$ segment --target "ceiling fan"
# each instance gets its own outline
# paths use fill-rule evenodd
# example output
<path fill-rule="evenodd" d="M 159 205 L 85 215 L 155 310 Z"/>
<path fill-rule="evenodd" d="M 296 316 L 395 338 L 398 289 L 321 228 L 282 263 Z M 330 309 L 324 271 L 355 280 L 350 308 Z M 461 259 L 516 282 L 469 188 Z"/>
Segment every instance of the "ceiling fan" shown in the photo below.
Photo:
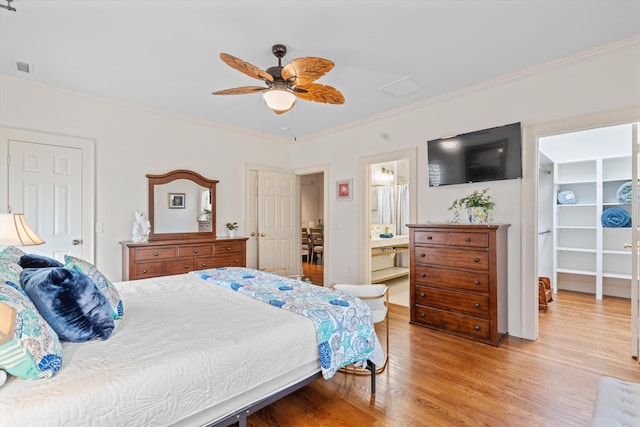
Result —
<path fill-rule="evenodd" d="M 263 97 L 269 107 L 273 109 L 276 114 L 282 114 L 292 109 L 295 104 L 296 97 L 305 100 L 333 104 L 343 104 L 345 100 L 341 92 L 331 86 L 314 83 L 314 81 L 321 77 L 333 68 L 334 63 L 326 59 L 314 57 L 296 58 L 283 67 L 280 62 L 286 54 L 288 48 L 280 43 L 272 46 L 272 52 L 278 59 L 278 65 L 269 68 L 265 71 L 253 65 L 226 53 L 221 53 L 220 58 L 229 66 L 251 77 L 265 82 L 267 86 L 246 86 L 217 91 L 211 94 L 218 95 L 234 95 L 256 93 L 263 93 Z"/>

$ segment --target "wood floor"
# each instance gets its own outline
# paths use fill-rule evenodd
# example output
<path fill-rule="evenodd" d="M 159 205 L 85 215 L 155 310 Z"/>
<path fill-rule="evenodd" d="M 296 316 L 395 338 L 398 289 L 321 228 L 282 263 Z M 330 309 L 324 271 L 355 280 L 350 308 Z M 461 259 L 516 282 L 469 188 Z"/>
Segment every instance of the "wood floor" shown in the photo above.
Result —
<path fill-rule="evenodd" d="M 589 426 L 597 380 L 604 375 L 640 383 L 640 365 L 630 355 L 630 300 L 613 298 L 597 301 L 590 295 L 563 291 L 559 294 L 546 313 L 540 313 L 540 340 L 532 341 L 510 337 L 498 348 L 410 324 L 408 308 L 391 304 L 390 316 L 391 342 L 388 367 L 377 379 L 377 394 L 371 398 L 369 391 L 369 378 L 338 373 L 329 380 L 320 379 L 249 417 L 248 426 L 542 426 Z"/>
<path fill-rule="evenodd" d="M 303 280 L 309 278 L 310 282 L 314 284 L 320 285 L 324 285 L 324 266 L 320 264 L 303 262 Z"/>

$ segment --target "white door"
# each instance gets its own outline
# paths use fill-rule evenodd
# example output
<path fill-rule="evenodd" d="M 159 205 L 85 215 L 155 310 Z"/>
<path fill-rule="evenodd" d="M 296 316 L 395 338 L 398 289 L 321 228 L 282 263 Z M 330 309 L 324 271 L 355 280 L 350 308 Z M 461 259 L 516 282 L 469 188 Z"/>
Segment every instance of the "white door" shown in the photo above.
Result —
<path fill-rule="evenodd" d="M 638 194 L 638 189 L 636 185 L 632 186 L 633 203 L 632 216 L 634 225 L 632 228 L 632 258 L 631 303 L 632 307 L 631 311 L 632 321 L 632 356 L 637 358 L 640 363 L 639 353 L 640 345 L 640 287 L 639 283 L 640 265 L 640 251 L 639 247 L 640 241 L 640 208 Z M 638 123 L 632 124 L 632 155 L 634 160 L 632 164 L 632 182 L 638 182 L 640 163 L 640 151 L 638 137 Z"/>
<path fill-rule="evenodd" d="M 9 129 L 2 129 L 3 150 L 7 155 L 7 179 L 2 191 L 6 194 L 7 205 L 12 207 L 14 213 L 23 212 L 33 229 L 46 243 L 42 245 L 29 248 L 29 252 L 43 254 L 61 260 L 67 254 L 93 261 L 92 208 L 86 206 L 93 203 L 93 179 L 85 179 L 88 170 L 86 165 L 87 153 L 85 153 L 87 141 L 52 135 Z"/>
<path fill-rule="evenodd" d="M 258 201 L 257 205 L 258 227 L 258 269 L 285 269 L 292 274 L 299 274 L 300 262 L 294 264 L 294 260 L 299 260 L 299 247 L 297 252 L 299 233 L 294 232 L 298 229 L 296 218 L 297 209 L 296 186 L 296 178 L 294 174 L 258 170 Z"/>

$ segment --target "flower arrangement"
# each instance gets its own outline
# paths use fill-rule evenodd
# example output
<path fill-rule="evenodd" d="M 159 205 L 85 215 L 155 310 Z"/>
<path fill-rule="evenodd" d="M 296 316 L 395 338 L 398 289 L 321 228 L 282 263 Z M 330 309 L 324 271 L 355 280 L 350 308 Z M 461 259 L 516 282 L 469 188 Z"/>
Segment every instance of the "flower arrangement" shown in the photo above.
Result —
<path fill-rule="evenodd" d="M 231 231 L 237 230 L 239 227 L 236 221 L 232 223 L 226 223 L 226 228 Z"/>
<path fill-rule="evenodd" d="M 453 222 L 460 223 L 459 212 L 462 209 L 466 209 L 471 223 L 479 223 L 490 222 L 493 209 L 495 205 L 491 197 L 491 195 L 487 194 L 489 187 L 482 190 L 477 190 L 465 197 L 454 200 L 448 210 L 455 210 L 454 215 Z"/>

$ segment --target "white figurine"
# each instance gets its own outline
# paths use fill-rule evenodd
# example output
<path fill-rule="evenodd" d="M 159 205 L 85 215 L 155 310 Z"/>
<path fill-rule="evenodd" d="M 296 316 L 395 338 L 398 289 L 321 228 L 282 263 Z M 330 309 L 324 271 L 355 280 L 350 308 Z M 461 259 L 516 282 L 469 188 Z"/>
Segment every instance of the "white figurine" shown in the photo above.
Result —
<path fill-rule="evenodd" d="M 133 228 L 133 233 L 132 242 L 137 243 L 144 243 L 148 241 L 148 237 L 150 230 L 150 222 L 146 219 L 144 214 L 139 211 L 135 211 L 135 222 Z"/>

